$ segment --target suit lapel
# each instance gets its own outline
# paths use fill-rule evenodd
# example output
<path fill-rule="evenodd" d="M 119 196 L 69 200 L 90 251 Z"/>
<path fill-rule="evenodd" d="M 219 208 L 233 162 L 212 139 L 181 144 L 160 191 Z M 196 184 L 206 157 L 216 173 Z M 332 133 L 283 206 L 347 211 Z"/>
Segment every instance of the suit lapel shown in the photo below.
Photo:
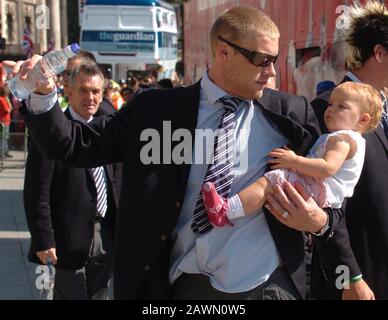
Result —
<path fill-rule="evenodd" d="M 73 119 L 70 113 L 69 108 L 67 108 L 64 113 L 67 118 L 71 120 L 73 120 Z"/>
<path fill-rule="evenodd" d="M 197 124 L 198 112 L 199 108 L 200 92 L 200 81 L 195 84 L 195 85 L 182 89 L 179 99 L 174 107 L 173 131 L 182 128 L 189 130 L 192 138 L 192 146 L 194 146 L 195 131 Z M 185 193 L 191 166 L 190 164 L 183 164 L 178 166 L 179 173 L 179 177 L 180 189 L 182 192 L 181 196 L 182 200 Z"/>
<path fill-rule="evenodd" d="M 384 147 L 385 150 L 388 156 L 388 141 L 383 128 L 380 124 L 378 127 L 372 134 L 375 134 L 378 138 Z"/>
<path fill-rule="evenodd" d="M 288 146 L 298 154 L 305 154 L 314 142 L 316 138 L 302 126 L 297 122 L 285 115 L 281 115 L 281 110 L 276 110 L 270 106 L 270 102 L 262 100 L 257 102 L 262 108 L 264 116 L 273 124 L 275 128 L 279 130 L 284 136 L 290 140 Z"/>
<path fill-rule="evenodd" d="M 91 169 L 92 168 L 87 168 L 85 169 L 87 174 L 90 178 L 94 185 L 94 178 L 93 173 Z M 64 113 L 65 115 L 68 119 L 76 121 L 76 120 L 73 119 L 69 110 L 69 106 L 65 111 Z"/>

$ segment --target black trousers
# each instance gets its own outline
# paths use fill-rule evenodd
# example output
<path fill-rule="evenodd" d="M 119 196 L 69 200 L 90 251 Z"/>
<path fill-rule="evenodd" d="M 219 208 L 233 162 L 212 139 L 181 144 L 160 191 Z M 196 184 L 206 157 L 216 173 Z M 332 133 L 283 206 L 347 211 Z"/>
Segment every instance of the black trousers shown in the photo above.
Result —
<path fill-rule="evenodd" d="M 56 269 L 54 290 L 53 297 L 54 300 L 108 300 L 108 287 L 109 281 L 112 281 L 113 273 L 113 227 L 103 219 L 95 221 L 94 230 L 94 234 L 91 245 L 89 256 L 84 267 L 78 270 Z"/>
<path fill-rule="evenodd" d="M 301 298 L 294 285 L 290 277 L 284 267 L 278 267 L 266 282 L 249 291 L 240 293 L 227 293 L 216 290 L 211 286 L 209 278 L 207 276 L 200 274 L 183 274 L 177 279 L 173 285 L 173 299 L 178 300 L 299 300 Z"/>

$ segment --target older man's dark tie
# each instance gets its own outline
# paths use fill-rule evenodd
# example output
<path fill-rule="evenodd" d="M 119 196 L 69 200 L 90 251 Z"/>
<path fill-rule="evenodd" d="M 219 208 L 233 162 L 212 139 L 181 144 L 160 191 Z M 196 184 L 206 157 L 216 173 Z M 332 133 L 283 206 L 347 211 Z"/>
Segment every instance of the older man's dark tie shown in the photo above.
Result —
<path fill-rule="evenodd" d="M 219 127 L 219 134 L 215 136 L 214 145 L 213 162 L 209 164 L 207 172 L 204 179 L 204 183 L 209 182 L 213 182 L 218 193 L 224 197 L 228 197 L 233 179 L 234 178 L 233 171 L 234 141 L 235 115 L 237 106 L 245 101 L 235 97 L 226 96 L 219 100 L 224 106 L 224 112 L 220 120 Z M 199 235 L 209 231 L 213 228 L 208 219 L 206 210 L 203 201 L 201 193 L 200 192 L 195 208 L 191 227 L 194 233 Z"/>

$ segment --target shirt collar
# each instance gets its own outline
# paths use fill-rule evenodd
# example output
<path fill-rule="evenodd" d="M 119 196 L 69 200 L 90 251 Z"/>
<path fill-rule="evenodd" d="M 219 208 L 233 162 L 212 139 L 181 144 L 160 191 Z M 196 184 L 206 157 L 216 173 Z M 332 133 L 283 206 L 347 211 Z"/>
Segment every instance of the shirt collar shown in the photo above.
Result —
<path fill-rule="evenodd" d="M 220 101 L 218 100 L 226 96 L 230 96 L 229 94 L 219 87 L 209 78 L 208 73 L 206 71 L 202 78 L 201 83 L 201 89 L 204 93 L 211 105 L 215 105 L 215 104 Z M 240 98 L 239 99 L 243 100 L 249 104 L 251 104 L 253 100 L 249 100 Z"/>
<path fill-rule="evenodd" d="M 213 81 L 209 79 L 208 74 L 206 71 L 202 78 L 201 83 L 201 88 L 204 92 L 210 104 L 214 105 L 219 99 L 227 95 L 228 95 L 225 91 L 218 87 Z"/>
<path fill-rule="evenodd" d="M 348 71 L 346 75 L 349 78 L 354 82 L 362 83 L 362 82 L 355 74 L 350 71 Z"/>
<path fill-rule="evenodd" d="M 87 120 L 86 120 L 79 115 L 78 113 L 73 110 L 71 106 L 69 106 L 69 111 L 74 121 L 75 120 L 85 123 L 88 123 L 92 121 L 93 120 L 93 116 L 89 116 L 91 117 Z"/>

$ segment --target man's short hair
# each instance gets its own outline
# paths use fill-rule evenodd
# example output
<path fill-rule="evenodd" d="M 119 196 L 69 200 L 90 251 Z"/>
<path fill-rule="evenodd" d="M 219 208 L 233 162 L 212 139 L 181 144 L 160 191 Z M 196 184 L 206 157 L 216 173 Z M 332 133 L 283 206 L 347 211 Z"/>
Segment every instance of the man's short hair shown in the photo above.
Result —
<path fill-rule="evenodd" d="M 69 59 L 73 61 L 77 60 L 81 63 L 79 64 L 97 64 L 96 58 L 94 56 L 91 52 L 80 50 L 73 58 Z"/>
<path fill-rule="evenodd" d="M 236 6 L 227 10 L 217 18 L 212 27 L 210 33 L 210 42 L 213 56 L 215 56 L 217 44 L 219 40 L 218 37 L 219 35 L 232 42 L 239 41 L 252 31 L 255 31 L 260 34 L 274 38 L 279 38 L 280 34 L 278 27 L 268 16 L 258 9 L 250 6 Z"/>
<path fill-rule="evenodd" d="M 384 4 L 377 1 L 369 1 L 363 6 L 361 6 L 356 4 L 350 8 L 349 12 L 345 15 L 346 23 L 349 27 L 346 31 L 345 54 L 345 58 L 347 65 L 350 70 L 361 68 L 366 61 L 374 54 L 374 47 L 379 44 L 388 49 L 388 11 Z"/>
<path fill-rule="evenodd" d="M 103 84 L 104 80 L 104 77 L 102 72 L 99 67 L 95 64 L 81 64 L 72 70 L 72 72 L 69 78 L 69 84 L 70 86 L 74 86 L 76 82 L 78 77 L 81 73 L 91 77 L 95 76 L 99 76 L 101 79 Z"/>

